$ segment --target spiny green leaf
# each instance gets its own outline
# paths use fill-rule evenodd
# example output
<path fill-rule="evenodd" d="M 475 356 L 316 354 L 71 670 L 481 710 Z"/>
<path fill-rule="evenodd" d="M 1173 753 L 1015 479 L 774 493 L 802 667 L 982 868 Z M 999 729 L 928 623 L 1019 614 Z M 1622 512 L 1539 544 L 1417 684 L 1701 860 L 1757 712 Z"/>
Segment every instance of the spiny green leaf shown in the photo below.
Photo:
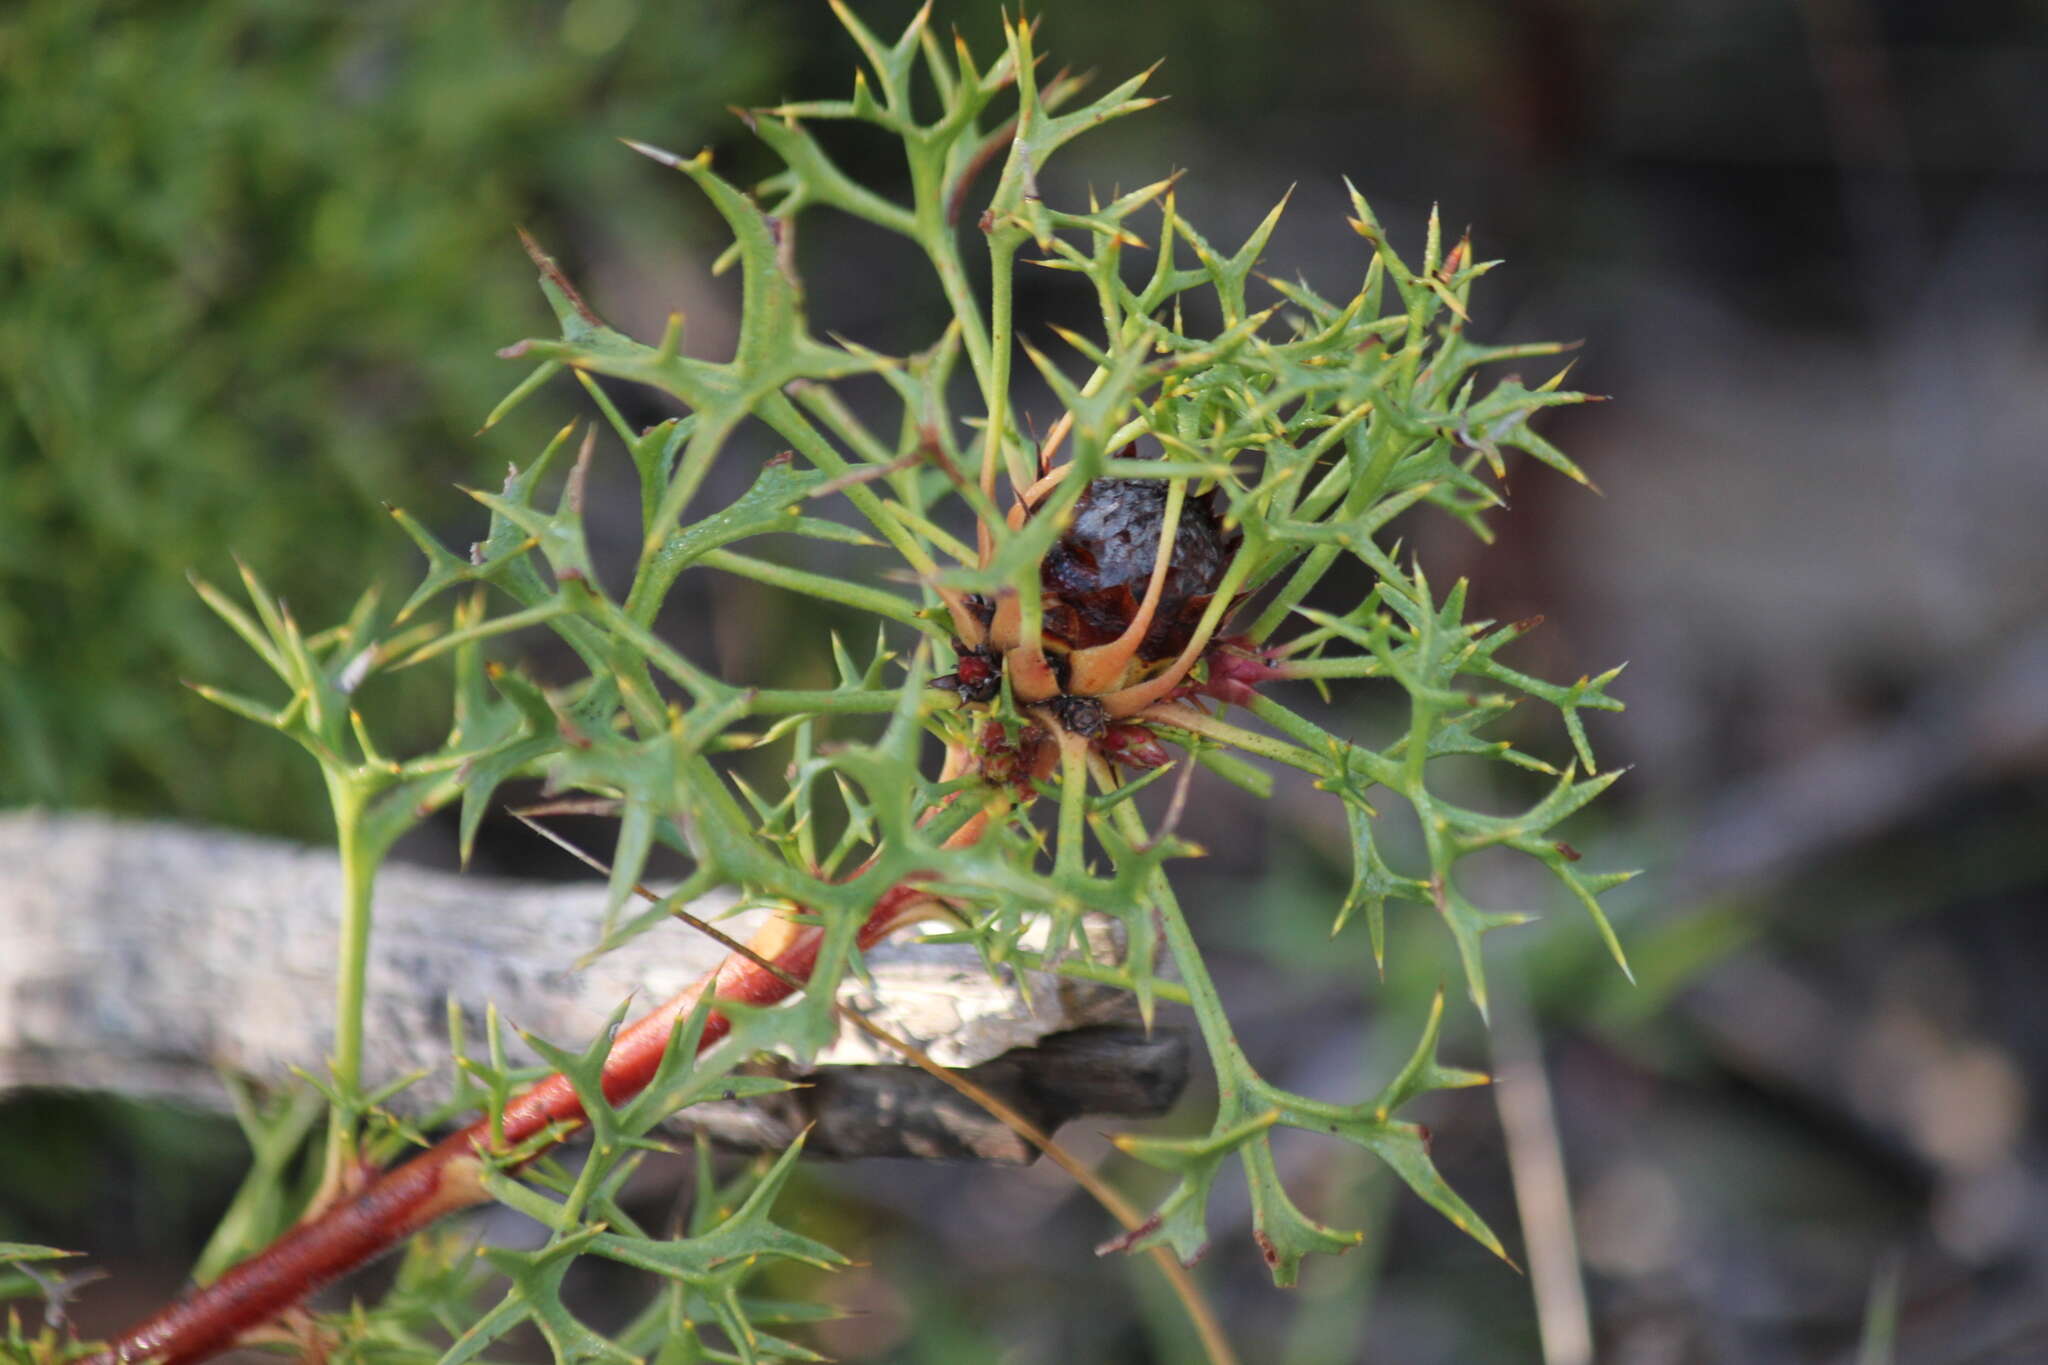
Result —
<path fill-rule="evenodd" d="M 1293 1203 L 1279 1179 L 1268 1137 L 1263 1136 L 1245 1145 L 1243 1157 L 1253 1207 L 1254 1237 L 1278 1287 L 1293 1287 L 1298 1281 L 1300 1262 L 1309 1254 L 1342 1254 L 1365 1239 L 1363 1231 L 1338 1231 L 1306 1216 Z"/>
<path fill-rule="evenodd" d="M 1098 1248 L 1098 1254 L 1114 1251 L 1132 1251 L 1162 1243 L 1171 1247 L 1184 1264 L 1193 1264 L 1207 1247 L 1206 1209 L 1211 1189 L 1224 1161 L 1251 1141 L 1260 1140 L 1279 1118 L 1278 1111 L 1269 1111 L 1237 1123 L 1219 1126 L 1203 1137 L 1180 1139 L 1145 1138 L 1128 1135 L 1114 1136 L 1111 1141 L 1123 1152 L 1149 1165 L 1180 1173 L 1181 1179 L 1147 1222 Z"/>

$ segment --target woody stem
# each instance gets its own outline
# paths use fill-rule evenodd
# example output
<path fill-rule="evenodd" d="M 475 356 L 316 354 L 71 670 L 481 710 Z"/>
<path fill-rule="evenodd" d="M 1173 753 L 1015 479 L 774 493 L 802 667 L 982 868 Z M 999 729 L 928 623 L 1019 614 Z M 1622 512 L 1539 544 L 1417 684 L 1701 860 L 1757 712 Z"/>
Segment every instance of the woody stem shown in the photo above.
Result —
<path fill-rule="evenodd" d="M 449 1213 L 490 1201 L 481 1178 L 489 1162 L 505 1150 L 553 1135 L 559 1142 L 586 1117 L 571 1082 L 558 1072 L 508 1102 L 502 1114 L 503 1148 L 495 1146 L 490 1118 L 481 1118 L 302 1224 L 189 1298 L 172 1303 L 119 1335 L 86 1365 L 119 1365 L 147 1358 L 159 1365 L 189 1365 L 224 1351 L 245 1333 L 265 1325 L 324 1285 L 393 1249 L 406 1238 Z M 615 1105 L 638 1093 L 653 1077 L 678 1021 L 687 1016 L 707 989 L 719 1000 L 759 1007 L 786 1000 L 814 969 L 824 930 L 806 925 L 773 958 L 774 972 L 738 955 L 669 1001 L 620 1031 L 602 1070 L 604 1095 Z M 901 882 L 880 896 L 856 938 L 860 948 L 869 947 L 901 925 L 926 892 Z M 700 1054 L 728 1036 L 731 1021 L 716 1011 L 707 1018 L 698 1050 Z"/>

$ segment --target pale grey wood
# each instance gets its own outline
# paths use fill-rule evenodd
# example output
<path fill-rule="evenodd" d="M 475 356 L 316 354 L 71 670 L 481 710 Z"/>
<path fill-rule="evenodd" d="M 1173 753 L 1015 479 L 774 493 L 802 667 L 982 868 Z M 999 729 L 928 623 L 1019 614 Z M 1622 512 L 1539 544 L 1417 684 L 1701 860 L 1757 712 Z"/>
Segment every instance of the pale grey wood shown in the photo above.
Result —
<path fill-rule="evenodd" d="M 332 851 L 179 824 L 31 810 L 0 813 L 0 1093 L 28 1086 L 90 1088 L 216 1107 L 226 1101 L 219 1070 L 275 1083 L 295 1067 L 320 1072 L 330 1051 L 341 870 Z M 414 1110 L 448 1095 L 447 998 L 463 1006 L 479 1056 L 483 1009 L 494 1002 L 506 1021 L 562 1045 L 581 1046 L 628 995 L 650 1005 L 679 991 L 721 959 L 725 949 L 681 923 L 665 924 L 579 970 L 574 965 L 598 939 L 605 891 L 600 885 L 531 884 L 391 864 L 379 880 L 368 987 L 366 1083 L 372 1087 L 422 1069 L 430 1073 L 400 1104 Z M 1123 992 L 1036 974 L 1026 990 L 990 979 L 971 950 L 939 945 L 888 945 L 869 955 L 874 991 L 849 983 L 844 997 L 948 1066 L 971 1067 L 1064 1030 L 1131 1017 Z M 698 1115 L 722 1137 L 751 1146 L 782 1138 L 793 1116 L 723 1106 Z M 840 1065 L 897 1061 L 851 1028 L 816 1063 Z M 758 910 L 723 919 L 722 928 L 744 940 L 761 919 Z M 692 910 L 716 920 L 729 904 L 707 899 Z M 1112 956 L 1114 944 L 1098 936 L 1097 952 Z"/>

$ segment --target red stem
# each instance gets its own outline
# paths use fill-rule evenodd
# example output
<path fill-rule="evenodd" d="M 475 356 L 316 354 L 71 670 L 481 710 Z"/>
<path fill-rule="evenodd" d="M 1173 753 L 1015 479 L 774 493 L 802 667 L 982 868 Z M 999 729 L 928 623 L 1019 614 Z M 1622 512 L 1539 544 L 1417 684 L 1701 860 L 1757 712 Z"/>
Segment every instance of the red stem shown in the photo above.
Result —
<path fill-rule="evenodd" d="M 480 1179 L 494 1138 L 487 1116 L 457 1132 L 293 1229 L 207 1287 L 169 1305 L 132 1327 L 85 1363 L 103 1365 L 146 1360 L 165 1365 L 203 1361 L 233 1345 L 243 1334 L 267 1324 L 326 1284 L 380 1256 L 447 1213 L 490 1201 Z M 757 1006 L 777 1003 L 794 993 L 790 983 L 736 953 L 711 974 L 619 1032 L 604 1065 L 603 1093 L 615 1105 L 638 1093 L 653 1077 L 679 1018 L 689 1013 L 708 986 L 716 999 Z M 503 1139 L 509 1147 L 531 1140 L 556 1123 L 578 1123 L 585 1115 L 571 1082 L 559 1072 L 535 1084 L 504 1106 Z M 867 948 L 907 921 L 907 912 L 927 897 L 911 886 L 899 884 L 881 897 L 859 933 L 859 946 Z M 807 980 L 815 965 L 823 930 L 806 925 L 771 960 L 798 983 Z M 731 1028 L 727 1016 L 713 1012 L 705 1022 L 699 1053 L 723 1039 Z"/>

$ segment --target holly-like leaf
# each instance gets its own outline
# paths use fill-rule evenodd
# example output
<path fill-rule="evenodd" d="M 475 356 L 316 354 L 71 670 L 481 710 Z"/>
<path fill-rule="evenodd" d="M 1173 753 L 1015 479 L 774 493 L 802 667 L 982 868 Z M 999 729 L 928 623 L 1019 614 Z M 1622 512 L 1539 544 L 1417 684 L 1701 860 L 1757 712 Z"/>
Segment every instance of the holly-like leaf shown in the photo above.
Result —
<path fill-rule="evenodd" d="M 1251 1142 L 1260 1141 L 1281 1115 L 1275 1109 L 1229 1125 L 1220 1120 L 1210 1133 L 1197 1138 L 1171 1139 L 1121 1135 L 1111 1139 L 1119 1150 L 1143 1163 L 1178 1173 L 1180 1180 L 1148 1221 L 1099 1247 L 1098 1254 L 1136 1250 L 1160 1243 L 1170 1246 L 1184 1264 L 1194 1264 L 1208 1247 L 1206 1212 L 1211 1190 L 1224 1162 Z"/>

